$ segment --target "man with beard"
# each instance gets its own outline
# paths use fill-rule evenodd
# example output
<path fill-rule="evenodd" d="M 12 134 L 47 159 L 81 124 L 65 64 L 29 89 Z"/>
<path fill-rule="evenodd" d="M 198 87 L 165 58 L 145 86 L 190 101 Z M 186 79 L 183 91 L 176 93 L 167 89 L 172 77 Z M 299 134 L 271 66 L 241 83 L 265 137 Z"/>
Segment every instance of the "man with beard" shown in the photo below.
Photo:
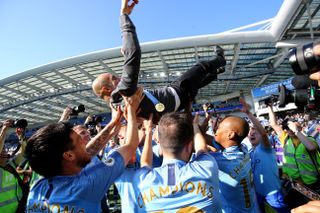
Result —
<path fill-rule="evenodd" d="M 124 98 L 126 104 L 127 122 L 127 143 L 115 151 L 102 161 L 95 164 L 89 167 L 85 167 L 90 161 L 91 157 L 96 155 L 106 144 L 109 139 L 114 135 L 117 125 L 119 125 L 121 114 L 119 110 L 106 127 L 85 145 L 85 140 L 78 134 L 68 124 L 62 123 L 50 124 L 40 129 L 29 139 L 26 149 L 26 156 L 33 170 L 44 177 L 37 182 L 32 188 L 28 198 L 27 207 L 26 212 L 99 212 L 100 208 L 100 201 L 114 180 L 122 174 L 126 165 L 135 153 L 138 143 L 138 139 L 136 117 L 136 112 L 143 95 L 142 89 L 138 89 L 136 93 L 129 98 Z"/>

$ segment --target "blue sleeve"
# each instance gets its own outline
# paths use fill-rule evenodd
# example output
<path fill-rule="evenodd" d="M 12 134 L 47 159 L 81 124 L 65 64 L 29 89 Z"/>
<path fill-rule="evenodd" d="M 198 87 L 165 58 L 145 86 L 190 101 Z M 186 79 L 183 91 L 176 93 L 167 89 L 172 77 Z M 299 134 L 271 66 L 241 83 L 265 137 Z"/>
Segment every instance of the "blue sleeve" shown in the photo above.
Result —
<path fill-rule="evenodd" d="M 218 170 L 217 164 L 213 156 L 212 156 L 208 153 L 202 152 L 193 159 L 190 163 L 190 167 L 191 167 L 193 171 L 195 171 L 203 177 L 213 176 L 212 175 L 214 169 Z"/>
<path fill-rule="evenodd" d="M 111 184 L 113 184 L 118 177 L 122 174 L 125 168 L 125 164 L 123 158 L 119 152 L 116 151 L 111 153 L 108 157 L 97 163 L 93 166 L 83 170 L 80 175 L 79 187 L 83 183 L 90 184 L 92 187 L 87 187 L 88 191 L 84 192 L 92 195 L 93 200 L 101 198 L 105 194 L 109 188 Z"/>

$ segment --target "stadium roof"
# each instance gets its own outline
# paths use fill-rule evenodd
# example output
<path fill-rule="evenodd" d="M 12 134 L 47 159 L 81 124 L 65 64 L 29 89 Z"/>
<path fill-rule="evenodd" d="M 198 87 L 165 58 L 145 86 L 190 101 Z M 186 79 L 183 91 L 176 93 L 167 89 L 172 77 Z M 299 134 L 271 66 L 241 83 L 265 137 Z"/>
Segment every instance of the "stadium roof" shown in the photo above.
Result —
<path fill-rule="evenodd" d="M 226 72 L 218 77 L 218 81 L 213 82 L 199 92 L 197 99 L 198 103 L 212 101 L 219 95 L 227 96 L 236 91 L 248 92 L 253 88 L 290 78 L 293 73 L 287 58 L 289 48 L 318 39 L 320 35 L 320 0 L 285 0 L 277 14 L 274 18 L 217 34 L 213 34 L 150 42 L 141 44 L 142 52 L 141 67 L 139 82 L 145 88 L 156 88 L 164 86 L 199 61 L 212 58 L 214 45 L 219 45 L 224 48 L 227 62 Z M 57 120 L 66 106 L 84 104 L 88 113 L 97 114 L 108 111 L 108 106 L 91 92 L 91 84 L 94 78 L 101 73 L 108 72 L 121 75 L 123 62 L 119 47 L 78 56 L 55 62 L 0 80 L 0 120 L 11 118 L 26 118 L 30 124 L 37 124 Z"/>

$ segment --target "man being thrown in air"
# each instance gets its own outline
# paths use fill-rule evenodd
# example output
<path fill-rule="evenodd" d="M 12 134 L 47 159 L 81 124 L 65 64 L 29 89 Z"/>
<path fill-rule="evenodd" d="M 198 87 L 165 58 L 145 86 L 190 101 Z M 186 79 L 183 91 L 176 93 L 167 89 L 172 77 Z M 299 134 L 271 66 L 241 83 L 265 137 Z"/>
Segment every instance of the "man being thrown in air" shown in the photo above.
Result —
<path fill-rule="evenodd" d="M 140 105 L 141 110 L 138 116 L 148 120 L 150 113 L 154 114 L 153 121 L 156 124 L 162 115 L 169 112 L 185 109 L 189 103 L 195 99 L 199 89 L 207 85 L 212 81 L 216 79 L 218 74 L 224 72 L 224 67 L 226 64 L 224 57 L 224 52 L 222 48 L 217 46 L 215 57 L 209 61 L 203 61 L 197 64 L 187 71 L 181 76 L 173 81 L 166 87 L 145 91 L 145 96 Z M 124 57 L 124 61 L 123 72 L 121 78 L 109 73 L 105 73 L 98 76 L 94 81 L 92 85 L 93 90 L 96 95 L 106 101 L 111 102 L 113 106 L 121 103 L 122 99 L 121 95 L 130 96 L 137 90 L 138 76 L 140 68 L 141 51 L 134 25 L 128 16 L 131 12 L 134 5 L 138 3 L 138 0 L 134 0 L 132 4 L 129 7 L 130 9 L 128 13 L 121 16 L 120 18 L 122 38 L 123 45 L 122 50 Z M 130 0 L 126 0 L 127 4 Z"/>

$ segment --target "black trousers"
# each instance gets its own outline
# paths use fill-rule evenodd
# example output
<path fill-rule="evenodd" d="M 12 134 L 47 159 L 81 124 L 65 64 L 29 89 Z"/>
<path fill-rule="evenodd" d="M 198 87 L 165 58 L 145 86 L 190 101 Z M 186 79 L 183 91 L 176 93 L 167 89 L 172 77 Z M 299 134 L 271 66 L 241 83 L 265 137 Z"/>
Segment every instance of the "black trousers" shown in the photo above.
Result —
<path fill-rule="evenodd" d="M 176 90 L 180 98 L 181 104 L 179 110 L 183 109 L 190 101 L 194 101 L 199 89 L 207 85 L 212 81 L 217 79 L 217 69 L 226 65 L 225 59 L 220 56 L 216 56 L 213 60 L 200 62 L 192 67 L 181 76 L 172 82 L 170 85 L 172 87 Z"/>

